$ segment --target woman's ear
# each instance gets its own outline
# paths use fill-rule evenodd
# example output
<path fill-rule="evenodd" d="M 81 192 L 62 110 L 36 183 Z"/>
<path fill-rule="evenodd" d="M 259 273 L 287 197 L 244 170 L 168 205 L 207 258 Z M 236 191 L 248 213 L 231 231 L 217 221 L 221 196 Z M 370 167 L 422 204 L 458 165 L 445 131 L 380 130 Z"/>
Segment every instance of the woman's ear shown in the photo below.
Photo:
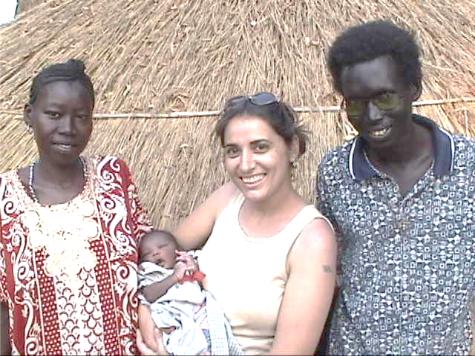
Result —
<path fill-rule="evenodd" d="M 289 154 L 290 160 L 290 162 L 294 162 L 298 159 L 300 151 L 300 144 L 299 139 L 297 135 L 294 135 L 292 139 L 292 141 L 289 148 L 290 150 Z"/>
<path fill-rule="evenodd" d="M 27 127 L 32 127 L 31 113 L 32 109 L 31 104 L 27 103 L 26 105 L 25 103 L 23 114 L 23 119 Z"/>

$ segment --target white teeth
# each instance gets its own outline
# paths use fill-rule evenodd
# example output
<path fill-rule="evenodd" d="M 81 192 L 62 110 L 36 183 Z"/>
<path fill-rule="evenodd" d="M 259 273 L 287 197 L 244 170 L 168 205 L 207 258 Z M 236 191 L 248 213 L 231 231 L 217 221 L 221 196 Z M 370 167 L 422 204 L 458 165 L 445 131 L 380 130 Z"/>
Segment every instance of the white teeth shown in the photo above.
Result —
<path fill-rule="evenodd" d="M 256 175 L 248 177 L 242 177 L 242 181 L 246 184 L 252 184 L 257 182 L 264 178 L 264 175 L 262 174 L 258 175 Z"/>
<path fill-rule="evenodd" d="M 386 135 L 390 130 L 390 128 L 386 128 L 384 129 L 372 131 L 370 133 L 371 136 L 377 137 L 381 137 Z"/>

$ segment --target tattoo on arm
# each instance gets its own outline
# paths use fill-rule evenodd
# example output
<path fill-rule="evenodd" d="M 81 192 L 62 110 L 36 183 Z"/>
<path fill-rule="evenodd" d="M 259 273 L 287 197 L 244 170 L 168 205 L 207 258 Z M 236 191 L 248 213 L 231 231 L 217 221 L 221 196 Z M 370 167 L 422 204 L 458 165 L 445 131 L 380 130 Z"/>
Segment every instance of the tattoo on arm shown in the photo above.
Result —
<path fill-rule="evenodd" d="M 331 266 L 327 265 L 323 265 L 323 271 L 327 273 L 333 273 L 333 268 Z"/>

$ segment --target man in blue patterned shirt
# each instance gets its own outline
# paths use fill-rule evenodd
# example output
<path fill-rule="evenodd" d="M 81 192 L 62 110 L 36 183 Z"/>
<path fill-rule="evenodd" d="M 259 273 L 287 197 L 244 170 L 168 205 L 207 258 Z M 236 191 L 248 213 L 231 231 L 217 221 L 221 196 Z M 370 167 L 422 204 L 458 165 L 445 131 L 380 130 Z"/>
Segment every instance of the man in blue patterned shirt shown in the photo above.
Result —
<path fill-rule="evenodd" d="M 330 354 L 468 354 L 472 338 L 470 306 L 474 299 L 475 245 L 475 139 L 451 135 L 430 120 L 412 113 L 412 103 L 421 95 L 422 77 L 418 46 L 409 32 L 389 22 L 375 21 L 352 27 L 343 32 L 331 46 L 328 61 L 336 90 L 342 94 L 347 117 L 358 132 L 357 137 L 328 153 L 319 165 L 317 192 L 318 207 L 334 224 L 339 237 L 341 280 L 330 333 Z"/>

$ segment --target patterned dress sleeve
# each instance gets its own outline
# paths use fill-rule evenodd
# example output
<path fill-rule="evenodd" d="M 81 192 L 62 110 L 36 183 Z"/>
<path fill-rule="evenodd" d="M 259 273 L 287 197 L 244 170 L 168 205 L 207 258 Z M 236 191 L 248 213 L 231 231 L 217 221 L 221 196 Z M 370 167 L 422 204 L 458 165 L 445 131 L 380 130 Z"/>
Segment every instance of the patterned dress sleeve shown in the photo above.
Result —
<path fill-rule="evenodd" d="M 7 288 L 6 283 L 7 280 L 6 275 L 6 267 L 4 257 L 4 251 L 3 236 L 1 220 L 1 214 L 0 217 L 0 302 L 7 302 L 8 299 L 7 294 Z"/>
<path fill-rule="evenodd" d="M 152 225 L 146 210 L 143 206 L 140 200 L 137 187 L 134 181 L 131 173 L 128 167 L 125 162 L 121 160 L 120 162 L 124 177 L 126 197 L 128 203 L 128 207 L 133 227 L 133 232 L 136 239 L 138 243 L 144 234 L 152 229 Z"/>
<path fill-rule="evenodd" d="M 0 210 L 0 302 L 7 302 L 8 298 L 7 293 L 7 284 L 6 269 L 6 265 L 4 257 L 4 249 L 3 232 L 2 213 Z M 1 183 L 2 179 L 0 177 L 0 186 L 2 185 Z"/>
<path fill-rule="evenodd" d="M 338 227 L 337 228 L 336 222 L 333 215 L 327 191 L 327 184 L 325 180 L 325 173 L 322 165 L 320 165 L 317 176 L 316 187 L 316 194 L 315 198 L 316 204 L 315 202 L 316 207 L 325 217 L 329 219 L 333 226 L 336 232 Z"/>

